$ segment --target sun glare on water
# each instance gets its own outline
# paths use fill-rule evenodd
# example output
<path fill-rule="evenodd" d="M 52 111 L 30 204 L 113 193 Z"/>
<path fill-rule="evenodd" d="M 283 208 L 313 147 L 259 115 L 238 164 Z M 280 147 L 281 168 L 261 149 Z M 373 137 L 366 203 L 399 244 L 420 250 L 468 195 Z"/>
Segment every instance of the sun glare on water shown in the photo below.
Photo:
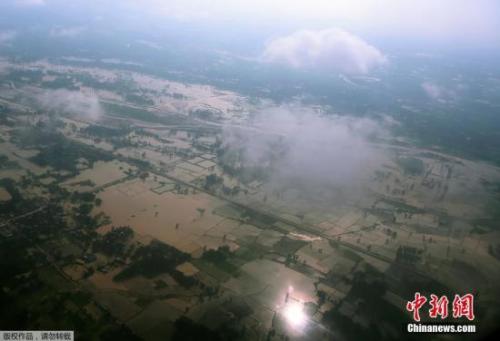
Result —
<path fill-rule="evenodd" d="M 283 315 L 285 319 L 292 328 L 300 331 L 304 328 L 307 322 L 307 317 L 304 311 L 303 303 L 298 302 L 290 302 L 286 304 L 283 310 Z"/>

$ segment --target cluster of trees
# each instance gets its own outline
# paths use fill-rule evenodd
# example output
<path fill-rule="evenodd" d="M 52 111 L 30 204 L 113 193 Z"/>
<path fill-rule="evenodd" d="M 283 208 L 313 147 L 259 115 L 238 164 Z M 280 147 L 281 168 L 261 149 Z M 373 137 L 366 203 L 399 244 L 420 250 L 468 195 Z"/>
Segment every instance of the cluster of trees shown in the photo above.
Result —
<path fill-rule="evenodd" d="M 34 156 L 30 160 L 41 166 L 50 166 L 59 170 L 67 170 L 74 174 L 78 172 L 77 166 L 78 162 L 78 159 L 82 158 L 87 159 L 91 168 L 95 161 L 109 161 L 113 158 L 111 155 L 95 148 L 67 140 L 63 138 L 56 143 L 45 146 L 38 155 Z"/>
<path fill-rule="evenodd" d="M 205 177 L 205 180 L 203 185 L 204 189 L 214 191 L 216 188 L 221 187 L 222 193 L 227 196 L 234 196 L 239 194 L 241 190 L 242 189 L 238 186 L 230 187 L 224 185 L 223 177 L 221 177 L 215 174 L 210 174 Z"/>
<path fill-rule="evenodd" d="M 130 133 L 130 129 L 126 128 L 115 128 L 107 127 L 99 125 L 89 125 L 88 127 L 81 129 L 81 133 L 100 138 L 105 138 L 118 137 L 126 135 Z"/>
<path fill-rule="evenodd" d="M 101 252 L 109 256 L 122 256 L 124 255 L 127 243 L 133 238 L 134 234 L 133 230 L 128 226 L 122 226 L 118 227 L 113 227 L 111 231 L 107 232 L 103 237 L 94 241 L 93 246 L 93 252 Z"/>
<path fill-rule="evenodd" d="M 79 228 L 90 229 L 97 227 L 98 223 L 97 219 L 91 214 L 94 206 L 94 202 L 82 202 L 74 211 L 73 218 L 76 224 Z"/>
<path fill-rule="evenodd" d="M 224 262 L 232 255 L 228 246 L 224 245 L 215 250 L 213 249 L 207 250 L 203 253 L 202 258 L 203 259 L 216 264 Z"/>
<path fill-rule="evenodd" d="M 178 265 L 182 264 L 190 259 L 190 255 L 182 252 L 171 246 L 157 241 L 152 241 L 149 245 L 140 247 L 137 249 L 132 257 L 132 263 L 114 277 L 114 281 L 121 281 L 141 275 L 148 278 L 152 278 L 163 273 L 173 273 Z"/>
<path fill-rule="evenodd" d="M 362 325 L 354 321 L 351 316 L 344 315 L 340 310 L 341 304 L 337 305 L 329 311 L 326 312 L 323 317 L 323 323 L 332 330 L 336 330 L 342 338 L 351 339 L 379 339 L 398 340 L 408 335 L 403 335 L 404 329 L 390 332 L 382 325 L 378 323 L 382 316 L 388 326 L 403 325 L 409 321 L 409 316 L 396 307 L 386 301 L 384 297 L 387 290 L 387 283 L 384 275 L 372 268 L 367 268 L 366 271 L 355 272 L 352 282 L 352 286 L 350 291 L 344 300 L 347 303 L 359 306 L 356 315 L 360 315 L 360 319 L 367 319 L 367 325 Z"/>
<path fill-rule="evenodd" d="M 214 187 L 219 185 L 223 183 L 223 178 L 215 174 L 211 174 L 206 176 L 205 181 L 204 188 L 207 190 L 212 190 Z"/>
<path fill-rule="evenodd" d="M 232 254 L 228 246 L 224 245 L 215 250 L 213 249 L 207 250 L 202 254 L 202 259 L 211 263 L 215 265 L 222 270 L 237 277 L 239 271 L 238 267 L 231 262 L 230 261 Z"/>
<path fill-rule="evenodd" d="M 78 173 L 77 165 L 80 158 L 87 159 L 91 167 L 95 161 L 111 161 L 112 155 L 101 150 L 96 149 L 91 146 L 86 145 L 67 139 L 64 135 L 49 127 L 34 127 L 27 129 L 18 130 L 14 133 L 13 138 L 15 142 L 24 148 L 36 147 L 40 149 L 40 153 L 29 159 L 40 166 L 50 166 L 55 169 L 60 170 L 67 170 L 74 174 Z"/>
<path fill-rule="evenodd" d="M 65 291 L 58 281 L 46 280 L 47 275 L 43 275 L 38 270 L 47 271 L 46 267 L 40 268 L 35 264 L 39 255 L 31 255 L 27 250 L 34 247 L 34 242 L 19 239 L 15 239 L 0 244 L 0 286 L 5 290 L 0 290 L 0 321 L 4 324 L 20 330 L 31 330 L 39 328 L 41 324 L 53 326 L 66 330 L 75 330 L 76 338 L 86 340 L 138 340 L 129 329 L 123 326 L 118 326 L 109 314 L 105 314 L 97 321 L 82 309 L 71 309 L 69 304 L 82 308 L 91 302 L 92 298 L 90 293 L 77 290 Z M 40 288 L 43 288 L 43 295 L 40 295 Z"/>
<path fill-rule="evenodd" d="M 397 248 L 396 257 L 396 261 L 398 262 L 410 264 L 414 264 L 420 261 L 422 250 L 418 249 L 414 247 L 406 246 L 401 246 Z"/>
<path fill-rule="evenodd" d="M 5 220 L 9 219 L 13 216 L 27 212 L 31 209 L 36 208 L 34 201 L 24 199 L 19 190 L 17 185 L 15 181 L 9 178 L 0 179 L 0 187 L 2 187 L 11 195 L 11 199 L 7 201 L 0 201 L 0 217 L 4 216 Z"/>
<path fill-rule="evenodd" d="M 174 324 L 174 331 L 172 336 L 172 340 L 177 341 L 195 341 L 199 340 L 214 341 L 225 341 L 241 339 L 245 334 L 245 330 L 233 323 L 224 323 L 214 330 L 210 329 L 203 325 L 195 322 L 189 318 L 182 316 Z"/>

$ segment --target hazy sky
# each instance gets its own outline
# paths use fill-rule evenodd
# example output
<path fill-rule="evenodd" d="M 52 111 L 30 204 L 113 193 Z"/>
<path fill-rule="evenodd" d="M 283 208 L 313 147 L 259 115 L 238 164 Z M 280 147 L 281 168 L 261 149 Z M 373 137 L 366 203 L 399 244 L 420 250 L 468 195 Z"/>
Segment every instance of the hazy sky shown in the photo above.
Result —
<path fill-rule="evenodd" d="M 268 39 L 301 30 L 320 30 L 336 28 L 348 31 L 366 38 L 383 39 L 402 39 L 419 42 L 425 42 L 475 48 L 477 47 L 500 48 L 500 1 L 490 0 L 353 0 L 346 1 L 326 0 L 303 0 L 297 1 L 283 0 L 111 0 L 2 0 L 20 11 L 28 11 L 38 8 L 50 8 L 57 11 L 70 8 L 74 14 L 80 14 L 79 21 L 87 14 L 90 21 L 104 18 L 99 16 L 115 15 L 115 19 L 122 17 L 130 21 L 159 24 L 172 19 L 191 24 L 224 27 L 229 30 L 254 31 L 264 32 Z"/>
<path fill-rule="evenodd" d="M 493 0 L 346 0 L 303 0 L 299 1 L 281 0 L 237 0 L 233 1 L 215 0 L 210 1 L 190 0 L 169 1 L 153 0 L 128 0 L 142 7 L 147 7 L 155 12 L 178 17 L 186 20 L 195 19 L 230 20 L 234 18 L 248 22 L 254 20 L 295 26 L 299 29 L 324 28 L 332 26 L 359 31 L 369 31 L 388 36 L 399 35 L 428 39 L 451 39 L 455 40 L 468 39 L 487 41 L 498 44 L 500 33 L 500 2 Z"/>

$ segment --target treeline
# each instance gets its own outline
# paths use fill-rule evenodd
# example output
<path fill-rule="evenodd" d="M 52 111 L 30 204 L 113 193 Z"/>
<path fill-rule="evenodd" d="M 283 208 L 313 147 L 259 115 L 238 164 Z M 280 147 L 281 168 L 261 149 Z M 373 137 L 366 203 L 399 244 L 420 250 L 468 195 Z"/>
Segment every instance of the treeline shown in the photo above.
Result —
<path fill-rule="evenodd" d="M 106 152 L 84 144 L 69 140 L 62 134 L 49 128 L 39 127 L 33 127 L 33 128 L 17 130 L 14 134 L 14 141 L 24 148 L 34 147 L 40 149 L 40 153 L 30 158 L 31 161 L 41 166 L 49 166 L 57 170 L 66 170 L 74 174 L 78 172 L 77 166 L 79 158 L 85 158 L 91 167 L 95 161 L 108 161 L 112 160 L 112 155 Z"/>
<path fill-rule="evenodd" d="M 132 131 L 128 128 L 114 128 L 98 125 L 89 125 L 89 126 L 82 129 L 81 128 L 81 133 L 96 137 L 103 138 L 119 137 L 122 136 L 126 135 Z"/>
<path fill-rule="evenodd" d="M 121 281 L 138 276 L 143 276 L 148 278 L 152 278 L 158 275 L 165 273 L 171 274 L 177 271 L 175 267 L 191 259 L 190 255 L 180 251 L 169 245 L 156 241 L 152 241 L 149 245 L 138 248 L 132 257 L 132 263 L 114 277 L 114 281 Z"/>
<path fill-rule="evenodd" d="M 127 243 L 133 238 L 134 234 L 133 230 L 128 226 L 121 226 L 119 227 L 113 227 L 112 230 L 105 234 L 102 238 L 95 240 L 92 247 L 94 252 L 100 252 L 109 256 L 122 256 L 124 255 Z"/>

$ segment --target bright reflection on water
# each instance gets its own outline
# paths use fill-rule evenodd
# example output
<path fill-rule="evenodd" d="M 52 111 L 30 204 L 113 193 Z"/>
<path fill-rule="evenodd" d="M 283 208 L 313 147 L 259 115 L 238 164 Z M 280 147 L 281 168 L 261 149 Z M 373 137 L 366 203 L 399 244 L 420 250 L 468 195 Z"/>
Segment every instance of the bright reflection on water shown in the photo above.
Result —
<path fill-rule="evenodd" d="M 293 296 L 294 292 L 294 289 L 291 285 L 286 293 L 284 305 L 278 308 L 279 312 L 283 319 L 292 331 L 302 334 L 305 330 L 308 320 L 307 314 L 304 310 L 304 305 L 301 299 L 297 299 L 297 298 Z"/>
<path fill-rule="evenodd" d="M 292 328 L 298 331 L 303 331 L 304 328 L 307 322 L 307 317 L 304 311 L 303 303 L 291 301 L 286 304 L 283 309 L 282 314 L 285 319 Z"/>

